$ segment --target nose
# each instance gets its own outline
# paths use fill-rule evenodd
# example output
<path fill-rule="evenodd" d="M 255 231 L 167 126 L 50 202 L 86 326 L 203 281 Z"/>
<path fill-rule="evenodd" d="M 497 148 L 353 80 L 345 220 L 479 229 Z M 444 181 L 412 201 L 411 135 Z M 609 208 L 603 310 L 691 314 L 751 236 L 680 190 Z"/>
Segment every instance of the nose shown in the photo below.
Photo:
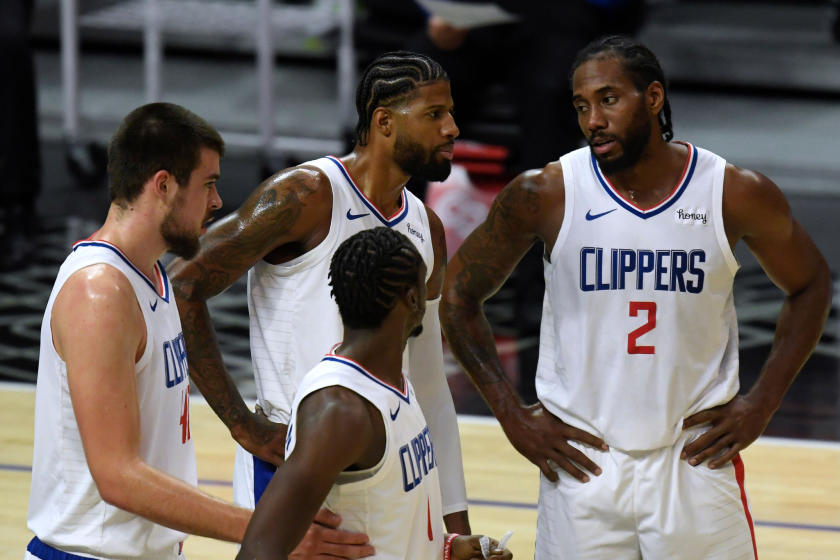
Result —
<path fill-rule="evenodd" d="M 220 209 L 222 207 L 223 203 L 218 193 L 216 186 L 214 185 L 212 189 L 210 198 L 209 203 L 210 209 L 213 211 Z"/>
<path fill-rule="evenodd" d="M 608 123 L 603 113 L 597 105 L 596 103 L 592 108 L 583 115 L 584 122 L 581 122 L 581 128 L 585 128 L 589 131 L 590 135 L 597 131 L 602 130 L 608 127 Z"/>
<path fill-rule="evenodd" d="M 449 114 L 445 121 L 443 126 L 441 130 L 441 134 L 446 137 L 452 139 L 459 137 L 460 132 L 453 115 Z"/>

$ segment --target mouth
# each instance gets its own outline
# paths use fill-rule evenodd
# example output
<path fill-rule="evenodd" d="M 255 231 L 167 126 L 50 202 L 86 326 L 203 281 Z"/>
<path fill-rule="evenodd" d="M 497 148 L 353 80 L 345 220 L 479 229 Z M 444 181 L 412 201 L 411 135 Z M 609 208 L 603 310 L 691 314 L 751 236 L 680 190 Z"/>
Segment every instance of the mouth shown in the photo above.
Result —
<path fill-rule="evenodd" d="M 596 154 L 601 155 L 606 153 L 610 151 L 616 143 L 613 139 L 602 137 L 598 137 L 600 138 L 591 139 L 590 142 L 592 149 Z"/>
<path fill-rule="evenodd" d="M 209 225 L 213 220 L 213 216 L 208 216 L 204 221 L 201 226 L 200 230 L 202 234 L 206 233 L 207 230 Z"/>
<path fill-rule="evenodd" d="M 441 155 L 448 160 L 452 160 L 454 156 L 454 144 L 448 144 L 436 150 L 437 153 Z"/>

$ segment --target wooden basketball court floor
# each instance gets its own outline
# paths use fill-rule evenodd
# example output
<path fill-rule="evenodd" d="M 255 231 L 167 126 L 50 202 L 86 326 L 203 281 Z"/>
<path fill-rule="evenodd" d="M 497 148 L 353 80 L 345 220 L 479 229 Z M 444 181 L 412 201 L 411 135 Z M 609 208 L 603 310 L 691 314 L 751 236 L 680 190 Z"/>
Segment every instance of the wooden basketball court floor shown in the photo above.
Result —
<path fill-rule="evenodd" d="M 762 560 L 801 559 L 840 559 L 840 444 L 763 438 L 743 453 L 746 470 L 746 484 L 755 521 L 759 555 Z M 495 420 L 471 418 L 461 418 L 460 429 L 473 530 L 499 537 L 508 530 L 516 531 L 510 545 L 516 559 L 533 558 L 538 490 L 538 470 L 512 449 Z M 34 402 L 34 387 L 5 384 L 0 387 L 0 560 L 22 560 L 26 544 L 32 537 L 26 526 L 32 455 Z M 191 405 L 191 430 L 195 443 L 201 489 L 227 500 L 232 500 L 231 479 L 235 446 L 228 433 L 206 404 L 197 399 Z M 193 537 L 184 544 L 189 560 L 234 559 L 236 552 L 234 545 Z"/>

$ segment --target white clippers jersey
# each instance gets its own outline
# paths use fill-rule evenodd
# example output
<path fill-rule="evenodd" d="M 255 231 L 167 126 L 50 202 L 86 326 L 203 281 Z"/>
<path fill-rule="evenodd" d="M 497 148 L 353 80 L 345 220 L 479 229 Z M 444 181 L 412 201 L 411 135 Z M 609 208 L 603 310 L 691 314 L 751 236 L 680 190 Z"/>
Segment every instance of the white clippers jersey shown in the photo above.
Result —
<path fill-rule="evenodd" d="M 541 403 L 569 424 L 603 438 L 607 444 L 623 451 L 650 450 L 674 444 L 681 433 L 683 419 L 695 412 L 725 403 L 738 393 L 738 335 L 732 288 L 738 264 L 730 248 L 722 219 L 722 196 L 725 160 L 709 152 L 687 144 L 689 155 L 681 180 L 667 198 L 654 208 L 642 210 L 621 196 L 601 172 L 587 147 L 561 157 L 566 192 L 565 217 L 545 272 L 546 285 L 536 386 Z"/>
<path fill-rule="evenodd" d="M 381 381 L 351 359 L 329 354 L 303 378 L 292 407 L 286 451 L 286 458 L 292 454 L 296 444 L 296 415 L 301 402 L 307 395 L 330 386 L 342 386 L 360 395 L 379 409 L 386 429 L 386 448 L 381 461 L 371 470 L 341 473 L 323 506 L 342 517 L 340 529 L 367 534 L 376 553 L 371 560 L 434 560 L 443 558 L 444 531 L 437 464 L 428 427 L 407 376 L 403 375 L 405 392 Z"/>
<path fill-rule="evenodd" d="M 259 403 L 272 421 L 288 424 L 290 411 L 299 385 L 305 374 L 319 363 L 335 342 L 343 339 L 343 328 L 337 305 L 331 295 L 328 276 L 332 255 L 342 242 L 360 231 L 385 226 L 405 234 L 416 246 L 427 266 L 427 281 L 432 272 L 434 257 L 426 209 L 422 202 L 408 191 L 403 189 L 401 210 L 389 218 L 383 216 L 354 183 L 348 172 L 339 159 L 330 156 L 302 164 L 320 169 L 330 180 L 333 196 L 330 230 L 324 241 L 311 251 L 287 263 L 273 265 L 261 260 L 248 273 L 248 296 L 250 319 L 250 345 Z"/>
<path fill-rule="evenodd" d="M 145 320 L 147 342 L 144 353 L 135 366 L 141 425 L 141 457 L 148 465 L 193 485 L 197 485 L 195 453 L 189 426 L 189 378 L 186 352 L 179 316 L 163 265 L 159 261 L 155 269 L 165 293 L 158 294 L 152 282 L 113 245 L 102 241 L 83 241 L 77 243 L 60 270 L 43 318 L 37 386 L 33 468 L 28 517 L 28 528 L 43 542 L 62 551 L 95 557 L 161 559 L 177 558 L 186 534 L 168 529 L 110 505 L 102 500 L 87 464 L 69 393 L 66 366 L 52 344 L 51 313 L 55 299 L 68 278 L 81 269 L 98 264 L 107 264 L 121 271 L 131 282 Z"/>

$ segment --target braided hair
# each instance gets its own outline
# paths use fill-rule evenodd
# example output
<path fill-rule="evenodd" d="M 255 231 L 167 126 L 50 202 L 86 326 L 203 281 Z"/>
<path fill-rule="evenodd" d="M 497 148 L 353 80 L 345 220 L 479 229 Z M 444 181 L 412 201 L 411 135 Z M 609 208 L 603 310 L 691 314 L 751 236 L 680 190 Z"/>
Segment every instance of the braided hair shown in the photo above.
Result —
<path fill-rule="evenodd" d="M 363 147 L 367 145 L 373 112 L 379 107 L 386 107 L 407 96 L 424 84 L 440 80 L 449 80 L 448 76 L 440 65 L 429 57 L 421 54 L 403 51 L 397 51 L 384 54 L 375 59 L 365 70 L 356 91 L 356 107 L 359 119 L 355 129 L 355 142 Z"/>
<path fill-rule="evenodd" d="M 354 329 L 372 329 L 380 327 L 383 321 L 395 306 L 400 295 L 410 288 L 417 285 L 423 261 L 418 251 L 406 236 L 386 227 L 379 227 L 362 231 L 347 239 L 341 244 L 332 257 L 329 275 L 332 294 L 338 304 L 340 315 L 345 326 Z"/>
<path fill-rule="evenodd" d="M 615 57 L 620 59 L 624 68 L 639 91 L 645 91 L 649 85 L 655 81 L 659 82 L 665 91 L 664 104 L 658 116 L 661 131 L 665 140 L 670 142 L 673 137 L 673 127 L 671 119 L 671 110 L 667 92 L 667 83 L 662 69 L 658 60 L 652 51 L 642 43 L 628 36 L 617 35 L 600 39 L 592 42 L 579 52 L 572 69 L 572 76 L 577 69 L 585 63 L 594 59 Z"/>

